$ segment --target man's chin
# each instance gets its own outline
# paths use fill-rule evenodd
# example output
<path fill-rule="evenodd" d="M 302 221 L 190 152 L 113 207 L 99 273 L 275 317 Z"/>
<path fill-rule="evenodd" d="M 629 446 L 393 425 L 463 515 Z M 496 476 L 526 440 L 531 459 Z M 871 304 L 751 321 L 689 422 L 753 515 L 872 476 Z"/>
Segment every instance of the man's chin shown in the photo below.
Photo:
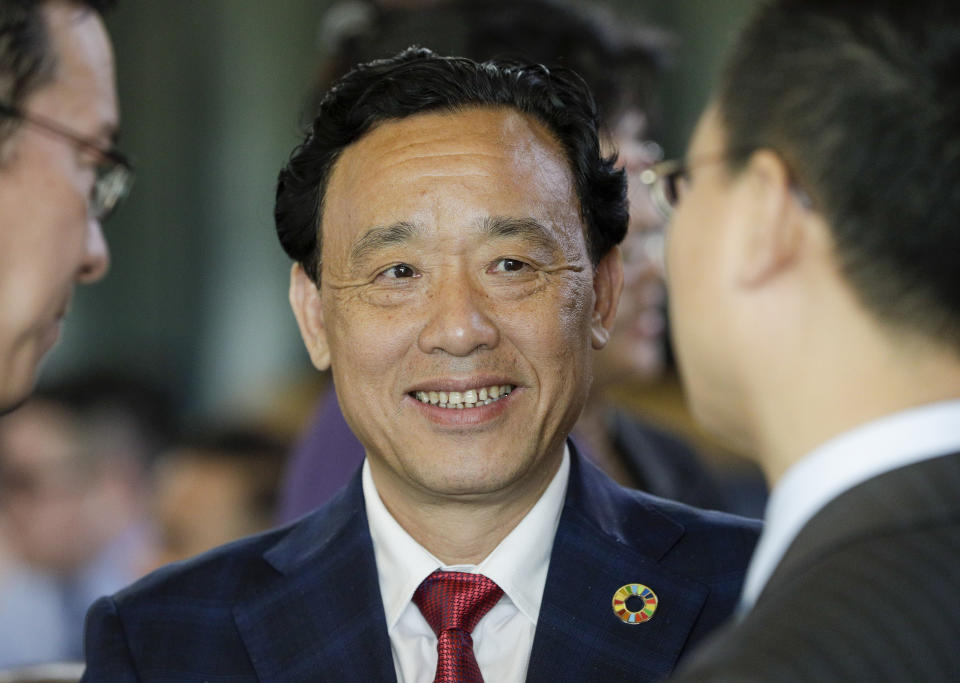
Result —
<path fill-rule="evenodd" d="M 437 498 L 466 503 L 484 502 L 490 504 L 528 497 L 532 505 L 556 471 L 556 467 L 546 466 L 544 462 L 553 459 L 546 455 L 528 457 L 511 457 L 496 461 L 485 456 L 470 458 L 422 469 L 413 474 L 420 487 Z M 554 465 L 559 466 L 559 458 Z"/>

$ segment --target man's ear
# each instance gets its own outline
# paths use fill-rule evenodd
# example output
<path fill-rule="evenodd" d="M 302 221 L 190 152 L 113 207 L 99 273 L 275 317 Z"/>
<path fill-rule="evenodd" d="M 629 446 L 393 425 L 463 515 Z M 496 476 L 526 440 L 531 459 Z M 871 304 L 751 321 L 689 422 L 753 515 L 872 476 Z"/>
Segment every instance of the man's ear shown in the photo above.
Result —
<path fill-rule="evenodd" d="M 623 285 L 623 270 L 621 254 L 619 246 L 614 246 L 607 254 L 603 256 L 595 268 L 594 277 L 594 291 L 595 299 L 591 322 L 592 344 L 593 348 L 598 350 L 603 348 L 609 340 L 613 326 Z"/>
<path fill-rule="evenodd" d="M 789 170 L 783 160 L 774 152 L 762 149 L 752 154 L 739 178 L 741 196 L 744 200 L 739 206 L 744 218 L 737 223 L 743 227 L 737 258 L 737 278 L 741 284 L 750 287 L 760 284 L 793 264 L 800 253 L 804 235 L 804 219 L 808 212 L 806 203 L 792 182 Z"/>
<path fill-rule="evenodd" d="M 323 316 L 320 293 L 319 289 L 307 275 L 298 262 L 291 267 L 289 299 L 301 333 L 302 338 L 309 353 L 312 362 L 317 369 L 323 371 L 330 367 L 330 357 Z"/>

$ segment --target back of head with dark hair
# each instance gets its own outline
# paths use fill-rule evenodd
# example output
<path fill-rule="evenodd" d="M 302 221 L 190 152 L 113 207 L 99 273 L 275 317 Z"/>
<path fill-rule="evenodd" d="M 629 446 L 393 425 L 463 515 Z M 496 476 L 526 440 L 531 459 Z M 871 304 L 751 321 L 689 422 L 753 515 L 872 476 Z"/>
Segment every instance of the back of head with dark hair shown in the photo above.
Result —
<path fill-rule="evenodd" d="M 42 9 L 54 0 L 1 0 L 0 5 L 0 102 L 16 107 L 20 107 L 28 95 L 51 80 L 55 72 L 57 55 L 53 53 Z M 116 5 L 116 0 L 62 0 L 65 2 L 88 8 L 101 14 Z M 14 118 L 0 119 L 0 143 L 7 139 L 19 122 Z"/>
<path fill-rule="evenodd" d="M 739 169 L 755 148 L 771 148 L 780 154 L 832 229 L 841 269 L 864 305 L 880 320 L 901 329 L 915 330 L 960 349 L 960 222 L 960 3 L 950 0 L 779 0 L 764 6 L 748 25 L 730 59 L 716 98 L 732 169 Z"/>
<path fill-rule="evenodd" d="M 566 154 L 571 167 L 591 258 L 595 263 L 624 237 L 627 224 L 626 186 L 623 171 L 614 169 L 614 157 L 603 158 L 599 148 L 596 106 L 582 78 L 567 69 L 492 61 L 478 63 L 465 58 L 442 57 L 426 49 L 413 47 L 392 58 L 361 65 L 341 79 L 322 102 L 312 128 L 279 175 L 275 213 L 277 234 L 284 249 L 319 284 L 320 235 L 325 190 L 333 166 L 344 149 L 382 122 L 429 112 L 453 112 L 476 107 L 510 107 L 539 121 L 557 138 Z"/>

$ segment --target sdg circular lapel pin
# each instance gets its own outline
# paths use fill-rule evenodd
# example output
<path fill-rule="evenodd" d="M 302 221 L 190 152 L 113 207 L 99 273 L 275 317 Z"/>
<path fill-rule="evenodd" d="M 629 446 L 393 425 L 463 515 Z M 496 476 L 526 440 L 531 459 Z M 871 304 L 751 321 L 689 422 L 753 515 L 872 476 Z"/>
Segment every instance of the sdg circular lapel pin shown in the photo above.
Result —
<path fill-rule="evenodd" d="M 629 624 L 639 624 L 648 621 L 653 617 L 659 602 L 655 593 L 644 584 L 632 583 L 621 587 L 614 593 L 612 604 L 615 615 L 623 622 Z M 630 609 L 635 606 L 640 609 Z"/>

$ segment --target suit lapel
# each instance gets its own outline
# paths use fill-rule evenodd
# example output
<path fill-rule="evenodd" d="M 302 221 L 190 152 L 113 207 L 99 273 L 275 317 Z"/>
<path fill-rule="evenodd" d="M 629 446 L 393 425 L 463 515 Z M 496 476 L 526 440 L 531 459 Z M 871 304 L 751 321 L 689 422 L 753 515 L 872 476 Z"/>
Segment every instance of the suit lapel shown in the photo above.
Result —
<path fill-rule="evenodd" d="M 251 594 L 234 608 L 235 620 L 259 678 L 264 681 L 395 681 L 395 674 L 360 481 L 359 473 L 346 489 L 329 504 L 293 526 L 290 533 L 263 556 L 270 567 L 268 575 L 251 582 Z"/>
<path fill-rule="evenodd" d="M 617 500 L 630 495 L 605 478 L 595 467 L 572 453 L 570 478 L 566 501 L 554 544 L 528 672 L 528 681 L 652 680 L 662 679 L 671 672 L 710 591 L 703 585 L 662 567 L 658 562 L 685 532 L 681 526 L 651 508 L 624 518 L 624 509 L 638 509 L 638 502 Z M 645 585 L 656 593 L 659 603 L 653 617 L 647 623 L 627 624 L 614 614 L 612 602 L 615 591 L 632 582 Z"/>

